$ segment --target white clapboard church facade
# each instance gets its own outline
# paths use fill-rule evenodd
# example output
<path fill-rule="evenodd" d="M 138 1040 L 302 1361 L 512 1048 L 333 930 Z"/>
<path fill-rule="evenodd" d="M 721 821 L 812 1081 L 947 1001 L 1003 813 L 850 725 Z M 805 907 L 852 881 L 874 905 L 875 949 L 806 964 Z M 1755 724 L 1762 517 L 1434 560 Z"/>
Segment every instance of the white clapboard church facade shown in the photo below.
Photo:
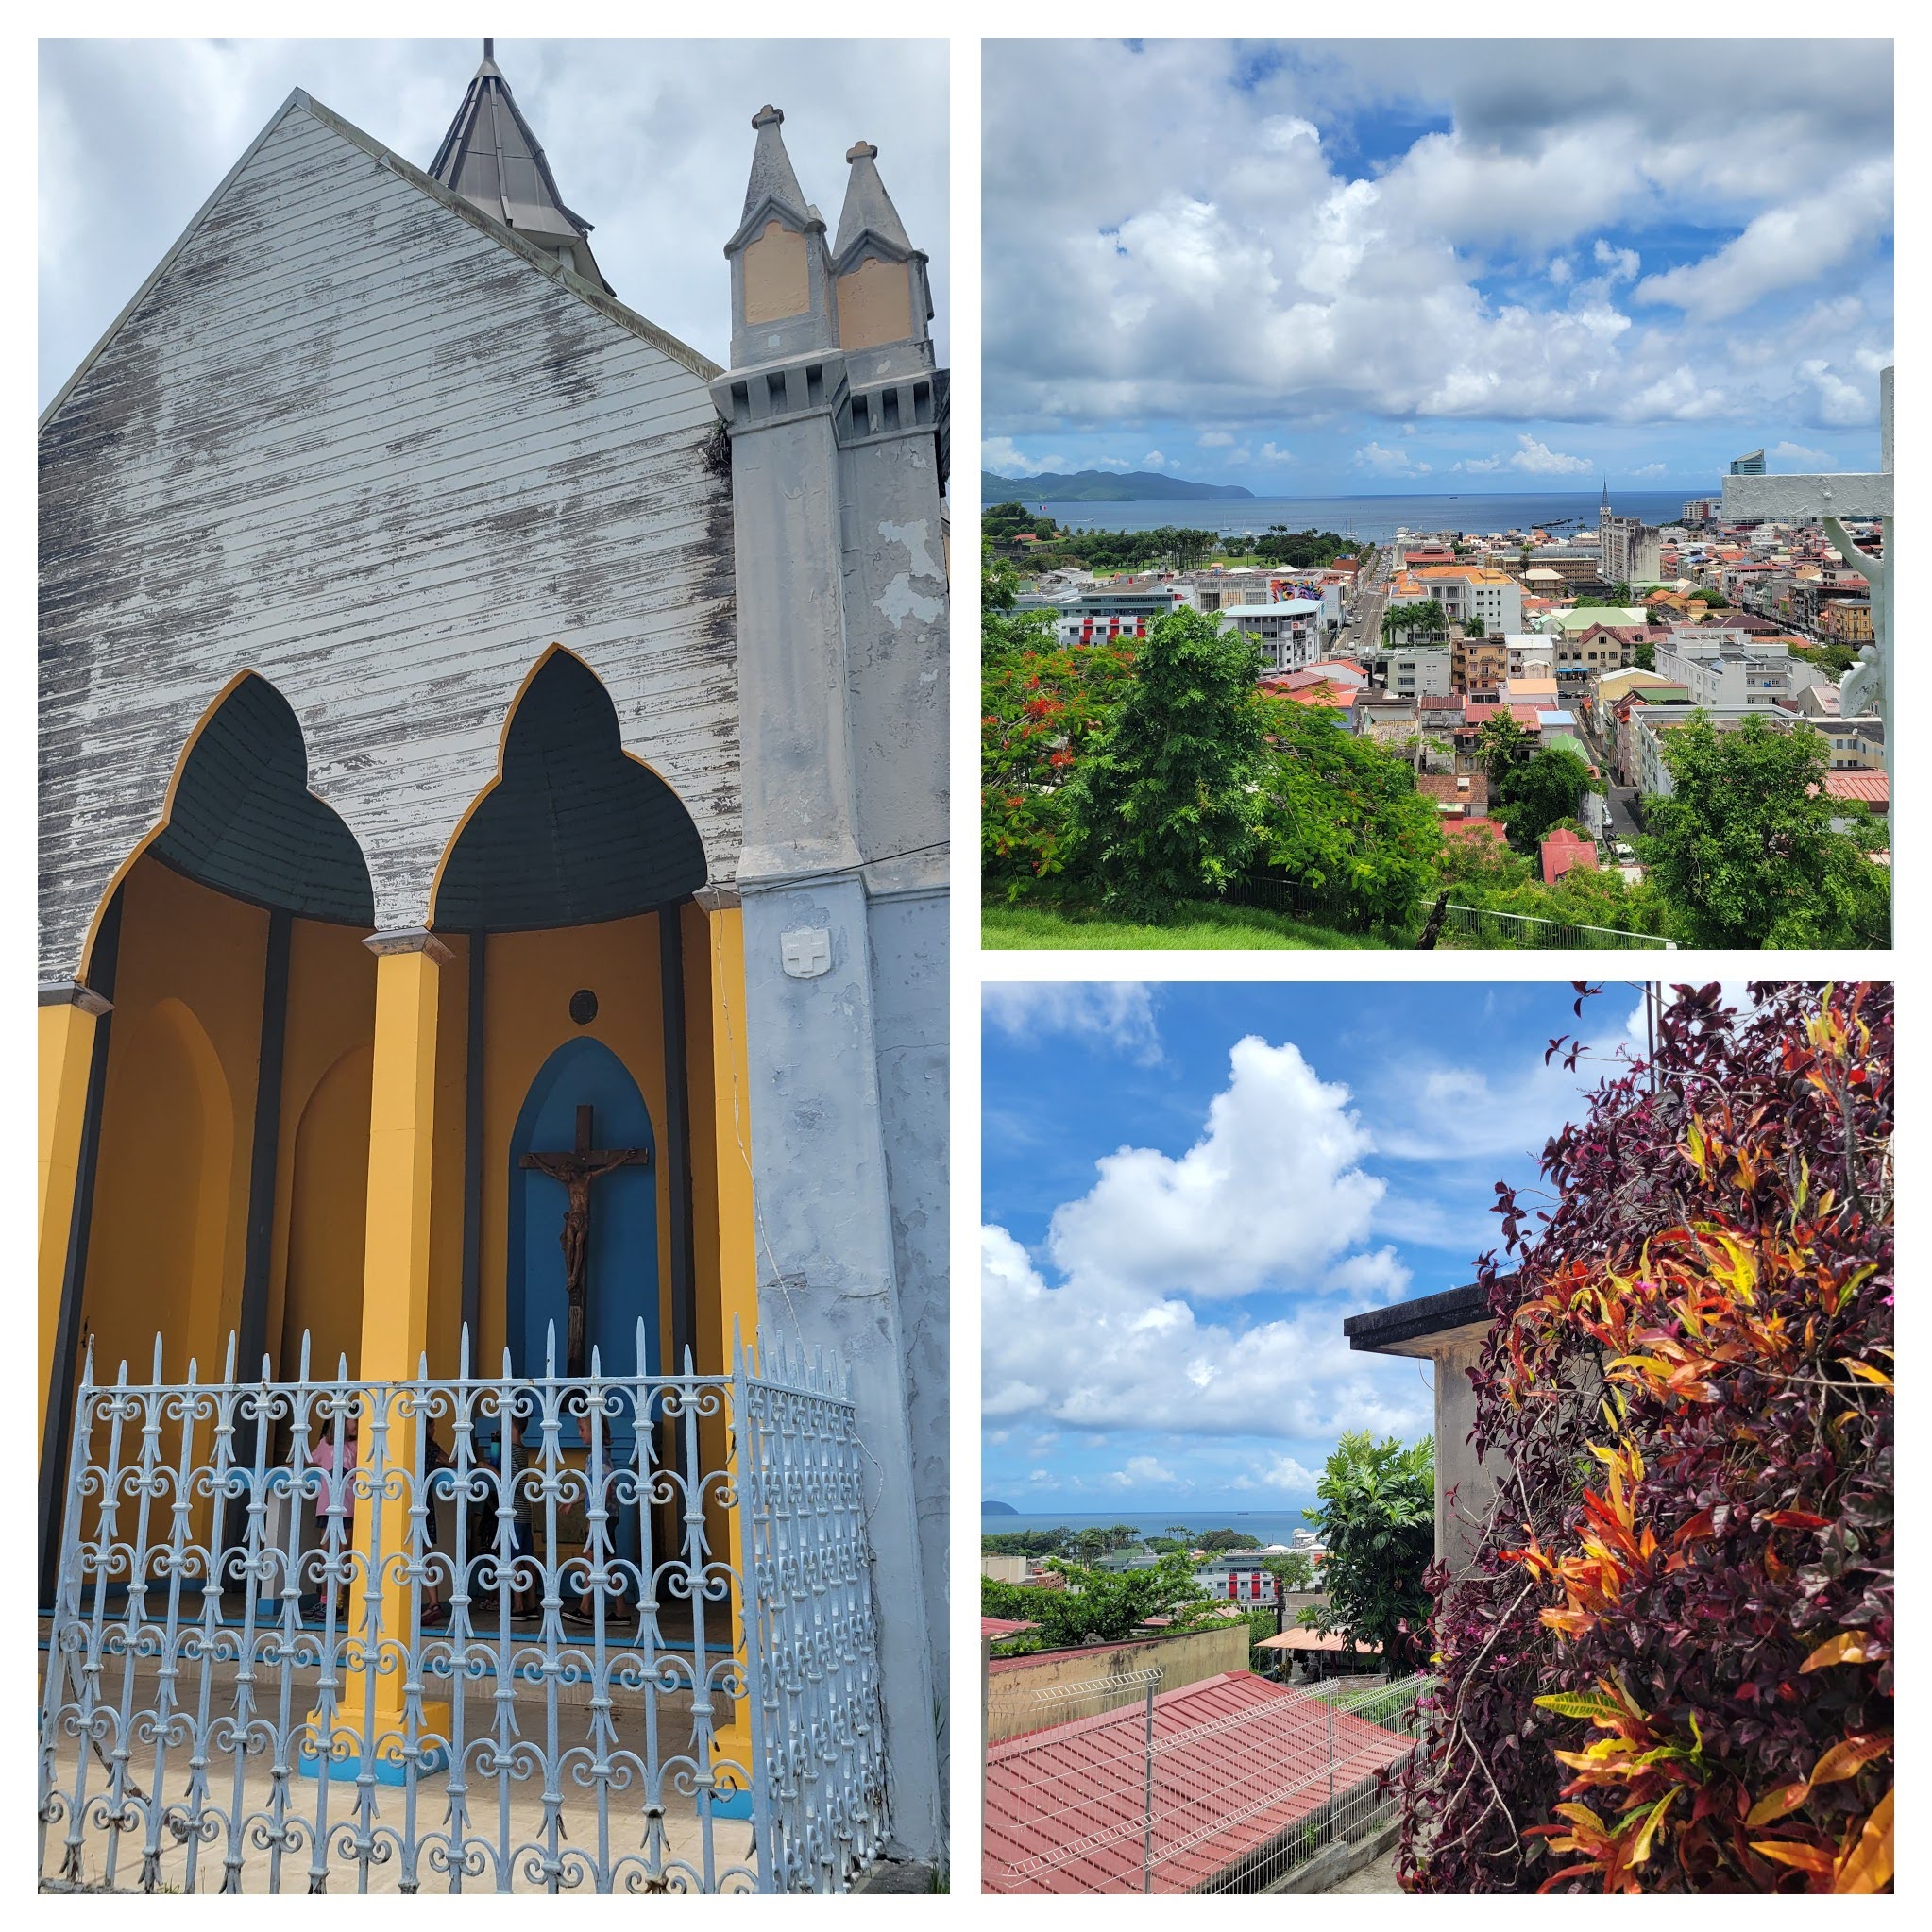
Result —
<path fill-rule="evenodd" d="M 756 113 L 741 226 L 664 245 L 729 258 L 730 366 L 673 340 L 611 289 L 489 47 L 438 152 L 422 167 L 297 91 L 278 110 L 47 410 L 41 426 L 39 1316 L 42 1885 L 123 1890 L 805 1890 L 847 1887 L 882 1857 L 942 1860 L 946 1683 L 946 387 L 930 342 L 926 272 L 863 141 L 852 146 L 836 231 L 802 190 L 772 107 Z"/>

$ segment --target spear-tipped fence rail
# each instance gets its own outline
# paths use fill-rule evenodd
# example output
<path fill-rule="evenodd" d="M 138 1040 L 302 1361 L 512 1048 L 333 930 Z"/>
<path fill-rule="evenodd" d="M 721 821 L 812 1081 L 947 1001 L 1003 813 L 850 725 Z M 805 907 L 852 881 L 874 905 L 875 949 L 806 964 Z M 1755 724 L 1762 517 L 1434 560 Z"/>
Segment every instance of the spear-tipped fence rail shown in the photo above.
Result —
<path fill-rule="evenodd" d="M 396 1381 L 311 1377 L 307 1339 L 296 1381 L 237 1381 L 233 1337 L 220 1381 L 164 1382 L 159 1337 L 150 1381 L 94 1385 L 91 1350 L 77 1398 L 57 1588 L 46 1629 L 39 1753 L 40 1874 L 44 1890 L 355 1890 L 837 1891 L 881 1852 L 888 1828 L 879 1684 L 855 1408 L 839 1364 L 773 1343 L 754 1356 L 736 1336 L 729 1374 L 633 1375 L 557 1375 L 553 1331 L 543 1375 L 473 1376 L 466 1331 L 459 1376 Z"/>

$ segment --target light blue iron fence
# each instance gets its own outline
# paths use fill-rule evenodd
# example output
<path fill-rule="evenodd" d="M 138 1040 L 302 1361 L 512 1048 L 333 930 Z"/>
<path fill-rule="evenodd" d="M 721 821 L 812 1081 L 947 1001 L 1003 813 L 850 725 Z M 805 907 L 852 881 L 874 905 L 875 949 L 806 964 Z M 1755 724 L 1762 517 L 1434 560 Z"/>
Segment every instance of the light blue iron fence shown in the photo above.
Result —
<path fill-rule="evenodd" d="M 232 1338 L 221 1381 L 164 1382 L 159 1340 L 151 1381 L 93 1386 L 91 1354 L 77 1400 L 57 1596 L 47 1631 L 40 1739 L 40 1872 L 43 1888 L 197 1891 L 476 1890 L 680 1892 L 839 1890 L 882 1850 L 888 1825 L 880 1699 L 856 1415 L 839 1365 L 773 1345 L 754 1363 L 735 1337 L 732 1373 L 655 1377 L 585 1375 L 535 1377 L 470 1375 L 466 1335 L 457 1379 L 312 1380 L 306 1344 L 296 1381 L 237 1381 Z"/>

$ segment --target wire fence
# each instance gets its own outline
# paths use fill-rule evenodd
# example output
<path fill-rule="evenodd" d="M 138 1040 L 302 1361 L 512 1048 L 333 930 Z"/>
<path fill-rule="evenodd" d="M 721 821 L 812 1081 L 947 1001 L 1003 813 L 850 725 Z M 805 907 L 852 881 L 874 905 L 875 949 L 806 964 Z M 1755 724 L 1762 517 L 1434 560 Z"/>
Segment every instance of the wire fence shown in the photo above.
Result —
<path fill-rule="evenodd" d="M 1025 1693 L 1035 1706 L 1020 1734 L 990 1752 L 987 1772 L 985 1883 L 994 1892 L 1263 1892 L 1285 1890 L 1328 1847 L 1381 1830 L 1397 1804 L 1390 1775 L 1415 1746 L 1414 1713 L 1427 1678 L 1349 1680 L 1290 1689 L 1246 1676 L 1225 1677 L 1162 1693 L 1150 1670 Z"/>
<path fill-rule="evenodd" d="M 1570 950 L 1677 950 L 1677 941 L 1661 936 L 1448 903 L 1433 945 L 1446 949 Z M 1226 904 L 1257 907 L 1295 919 L 1313 920 L 1343 930 L 1357 923 L 1354 913 L 1327 890 L 1267 875 L 1245 874 L 1229 881 L 1220 895 Z"/>
<path fill-rule="evenodd" d="M 174 1891 L 789 1891 L 842 1890 L 883 1848 L 887 1826 L 882 1720 L 856 1411 L 838 1364 L 771 1346 L 758 1362 L 740 1345 L 725 1375 L 607 1375 L 547 1373 L 471 1376 L 466 1336 L 458 1377 L 385 1381 L 309 1376 L 306 1342 L 297 1380 L 237 1380 L 232 1340 L 220 1380 L 164 1381 L 159 1339 L 151 1381 L 93 1385 L 91 1356 L 78 1392 L 56 1600 L 47 1622 L 39 1752 L 40 1879 L 43 1890 Z"/>
<path fill-rule="evenodd" d="M 1677 950 L 1677 941 L 1669 938 L 1577 923 L 1549 920 L 1449 903 L 1436 944 L 1449 949 L 1509 949 L 1540 950 L 1604 949 L 1620 950 Z"/>
<path fill-rule="evenodd" d="M 1224 904 L 1254 907 L 1298 919 L 1312 919 L 1333 926 L 1354 922 L 1355 914 L 1333 893 L 1302 883 L 1262 874 L 1240 874 L 1227 881 L 1220 895 Z"/>

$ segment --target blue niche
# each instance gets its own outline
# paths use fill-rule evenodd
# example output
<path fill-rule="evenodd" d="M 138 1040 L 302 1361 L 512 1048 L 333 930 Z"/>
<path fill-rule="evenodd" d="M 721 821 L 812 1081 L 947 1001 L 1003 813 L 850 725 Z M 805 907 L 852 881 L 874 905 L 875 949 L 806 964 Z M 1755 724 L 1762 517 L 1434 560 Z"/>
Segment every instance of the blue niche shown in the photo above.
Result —
<path fill-rule="evenodd" d="M 555 1325 L 557 1373 L 566 1369 L 568 1306 L 561 1235 L 568 1194 L 561 1180 L 519 1164 L 526 1153 L 558 1153 L 572 1149 L 579 1106 L 593 1108 L 593 1145 L 602 1148 L 634 1147 L 651 1150 L 651 1163 L 619 1167 L 599 1177 L 590 1187 L 585 1360 L 587 1370 L 593 1347 L 607 1377 L 636 1374 L 636 1323 L 644 1320 L 647 1376 L 660 1372 L 660 1276 L 658 1248 L 656 1151 L 650 1113 L 636 1083 L 616 1055 L 595 1039 L 580 1036 L 553 1051 L 534 1078 L 519 1111 L 510 1142 L 506 1322 L 514 1366 L 520 1376 L 541 1376 L 545 1366 L 547 1328 Z M 629 1449 L 632 1417 L 622 1414 L 607 1424 L 613 1449 Z M 583 1440 L 576 1423 L 567 1420 L 561 1440 L 575 1444 Z M 540 1423 L 534 1418 L 522 1439 L 533 1447 L 541 1441 Z"/>

